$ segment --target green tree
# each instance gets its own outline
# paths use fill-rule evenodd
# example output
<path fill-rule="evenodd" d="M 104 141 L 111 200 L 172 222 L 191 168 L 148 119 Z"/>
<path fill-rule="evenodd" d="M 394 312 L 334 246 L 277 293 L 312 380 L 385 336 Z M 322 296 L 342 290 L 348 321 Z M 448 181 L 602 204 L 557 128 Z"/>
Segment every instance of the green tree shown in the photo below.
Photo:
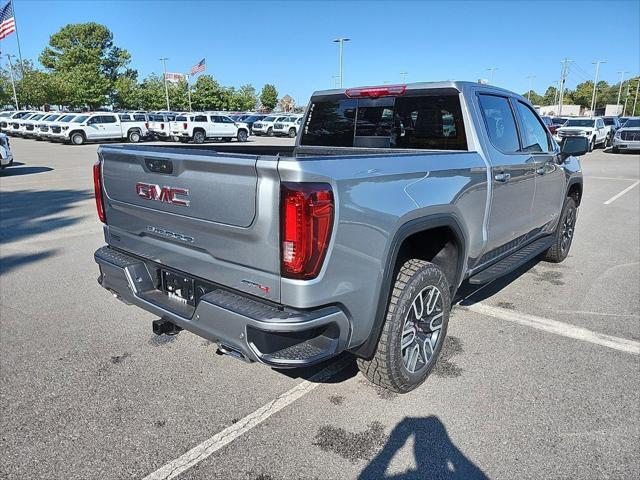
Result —
<path fill-rule="evenodd" d="M 133 71 L 121 76 L 114 81 L 113 88 L 111 95 L 111 102 L 114 107 L 120 109 L 137 109 L 142 107 L 142 95 L 141 88 L 137 79 L 137 72 Z"/>
<path fill-rule="evenodd" d="M 187 84 L 186 80 L 176 82 L 169 82 L 168 85 L 170 104 L 172 110 L 181 111 L 188 111 L 188 101 Z"/>
<path fill-rule="evenodd" d="M 234 92 L 234 109 L 242 111 L 255 110 L 257 102 L 257 97 L 255 88 L 251 84 L 247 84 L 240 87 L 240 89 Z"/>
<path fill-rule="evenodd" d="M 40 55 L 39 59 L 42 64 L 51 74 L 55 74 L 67 84 L 68 105 L 73 106 L 88 106 L 92 108 L 96 108 L 104 104 L 112 93 L 115 82 L 130 61 L 130 53 L 114 45 L 112 32 L 105 26 L 92 22 L 80 24 L 69 24 L 50 37 L 49 44 Z"/>
<path fill-rule="evenodd" d="M 522 96 L 529 98 L 530 101 L 532 105 L 543 105 L 543 97 L 539 95 L 533 90 L 529 91 L 531 92 L 526 92 L 522 94 Z"/>
<path fill-rule="evenodd" d="M 260 101 L 263 107 L 267 108 L 267 109 L 271 110 L 277 105 L 278 99 L 278 93 L 274 85 L 270 84 L 266 84 L 262 89 L 260 96 Z"/>
<path fill-rule="evenodd" d="M 558 91 L 556 87 L 552 86 L 548 87 L 544 94 L 542 98 L 542 102 L 541 104 L 545 106 L 549 106 L 554 105 L 557 101 L 557 96 L 559 92 Z"/>
<path fill-rule="evenodd" d="M 166 103 L 163 79 L 159 76 L 155 74 L 150 74 L 140 85 L 140 95 L 142 108 L 149 110 L 155 110 L 166 109 Z"/>
<path fill-rule="evenodd" d="M 223 87 L 210 75 L 203 75 L 198 78 L 193 87 L 192 100 L 194 109 L 199 110 L 220 110 L 224 109 L 227 103 L 227 93 Z"/>
<path fill-rule="evenodd" d="M 583 107 L 590 108 L 591 104 L 594 83 L 590 79 L 577 85 L 575 90 L 569 94 L 565 93 L 565 98 L 569 97 L 574 104 L 580 105 Z"/>

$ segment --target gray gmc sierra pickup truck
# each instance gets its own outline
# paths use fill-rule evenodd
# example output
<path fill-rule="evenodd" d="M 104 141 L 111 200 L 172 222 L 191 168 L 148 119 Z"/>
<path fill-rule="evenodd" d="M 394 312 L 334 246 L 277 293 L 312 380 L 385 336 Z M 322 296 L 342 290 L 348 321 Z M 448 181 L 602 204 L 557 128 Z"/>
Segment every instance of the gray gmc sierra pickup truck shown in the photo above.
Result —
<path fill-rule="evenodd" d="M 218 352 L 280 368 L 313 365 L 347 350 L 356 356 L 361 371 L 375 384 L 403 393 L 421 384 L 434 366 L 446 334 L 452 299 L 463 280 L 473 284 L 488 283 L 540 255 L 550 262 L 560 262 L 568 255 L 583 189 L 579 157 L 589 149 L 585 138 L 568 138 L 560 149 L 527 99 L 501 88 L 466 82 L 442 82 L 319 91 L 312 96 L 294 146 L 101 146 L 94 169 L 96 202 L 107 245 L 95 252 L 100 284 L 126 303 L 134 304 L 160 317 L 152 325 L 157 334 L 174 334 L 184 329 L 220 344 Z"/>

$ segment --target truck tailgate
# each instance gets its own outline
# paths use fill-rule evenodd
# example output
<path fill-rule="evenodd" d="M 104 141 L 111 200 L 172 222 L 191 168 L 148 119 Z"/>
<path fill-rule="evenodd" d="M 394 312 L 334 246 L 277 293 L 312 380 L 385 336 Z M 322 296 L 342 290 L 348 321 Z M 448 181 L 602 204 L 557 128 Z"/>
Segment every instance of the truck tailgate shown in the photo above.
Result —
<path fill-rule="evenodd" d="M 109 244 L 174 269 L 223 285 L 277 301 L 279 297 L 279 260 L 278 237 L 279 182 L 276 157 L 216 152 L 208 149 L 141 146 L 101 146 L 99 152 L 102 162 L 103 191 L 107 221 L 106 233 Z"/>

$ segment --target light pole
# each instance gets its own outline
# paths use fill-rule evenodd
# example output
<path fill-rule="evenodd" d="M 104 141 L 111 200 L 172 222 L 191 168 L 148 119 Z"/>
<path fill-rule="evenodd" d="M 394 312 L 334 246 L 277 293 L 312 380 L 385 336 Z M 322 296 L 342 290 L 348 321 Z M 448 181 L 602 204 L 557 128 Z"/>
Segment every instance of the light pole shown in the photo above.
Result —
<path fill-rule="evenodd" d="M 163 70 L 164 74 L 163 75 L 165 91 L 166 101 L 167 107 L 167 111 L 170 111 L 170 107 L 168 90 L 166 74 L 166 62 L 168 59 L 167 57 L 163 57 L 159 59 L 162 62 L 163 66 Z"/>
<path fill-rule="evenodd" d="M 400 72 L 400 74 L 402 77 L 402 82 L 405 83 L 406 83 L 406 77 L 408 74 L 409 73 L 405 71 L 401 71 L 403 72 Z"/>
<path fill-rule="evenodd" d="M 339 43 L 339 79 L 340 83 L 339 87 L 342 88 L 343 86 L 343 53 L 344 43 L 351 40 L 348 38 L 343 37 L 332 40 L 335 43 Z"/>
<path fill-rule="evenodd" d="M 339 84 L 338 84 L 340 76 L 338 75 L 333 75 L 332 77 L 333 83 L 333 87 L 335 88 L 339 88 Z"/>
<path fill-rule="evenodd" d="M 494 74 L 495 70 L 497 70 L 497 67 L 491 67 L 487 68 L 487 71 L 490 71 L 490 84 L 493 84 Z"/>
<path fill-rule="evenodd" d="M 597 83 L 598 81 L 599 67 L 601 63 L 606 63 L 606 61 L 595 61 L 591 63 L 596 65 L 596 68 L 594 84 L 592 97 L 591 108 L 591 115 L 593 116 L 595 112 L 594 111 L 596 100 Z"/>
<path fill-rule="evenodd" d="M 615 105 L 619 106 L 620 105 L 621 93 L 624 80 L 624 74 L 626 73 L 630 73 L 627 71 L 618 71 L 620 72 L 616 72 L 621 74 L 621 77 L 619 89 L 617 100 L 617 104 Z"/>
<path fill-rule="evenodd" d="M 189 110 L 191 113 L 192 109 L 191 95 L 190 84 L 190 75 L 188 74 L 185 75 L 186 79 L 187 86 L 188 100 Z"/>
<path fill-rule="evenodd" d="M 8 60 L 10 68 L 10 74 L 12 86 L 14 100 L 16 108 L 16 110 L 19 110 L 19 108 L 16 91 L 15 85 L 15 81 L 13 73 L 13 68 L 11 60 L 12 55 L 15 59 L 14 55 L 7 54 L 6 56 Z"/>
<path fill-rule="evenodd" d="M 535 77 L 535 75 L 530 75 L 526 77 L 529 81 L 529 86 L 528 95 L 527 97 L 530 102 L 530 96 L 532 88 L 532 81 Z"/>

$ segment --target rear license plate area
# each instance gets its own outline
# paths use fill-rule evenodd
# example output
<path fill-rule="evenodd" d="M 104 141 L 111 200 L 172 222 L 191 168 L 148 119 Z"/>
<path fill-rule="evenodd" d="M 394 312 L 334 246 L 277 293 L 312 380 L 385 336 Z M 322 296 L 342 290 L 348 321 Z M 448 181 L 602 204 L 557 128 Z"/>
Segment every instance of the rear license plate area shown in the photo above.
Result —
<path fill-rule="evenodd" d="M 170 298 L 181 303 L 195 306 L 195 292 L 194 279 L 165 269 L 160 269 L 160 289 Z"/>

